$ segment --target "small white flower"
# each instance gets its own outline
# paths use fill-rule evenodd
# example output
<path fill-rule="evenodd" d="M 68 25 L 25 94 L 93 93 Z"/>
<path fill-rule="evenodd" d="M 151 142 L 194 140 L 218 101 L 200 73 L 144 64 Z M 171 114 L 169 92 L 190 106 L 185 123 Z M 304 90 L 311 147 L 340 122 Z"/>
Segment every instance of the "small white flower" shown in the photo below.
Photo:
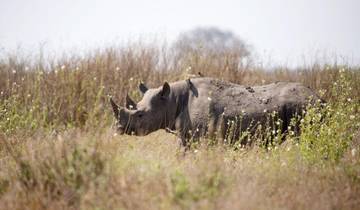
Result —
<path fill-rule="evenodd" d="M 199 151 L 195 149 L 194 152 L 195 153 L 197 153 Z"/>
<path fill-rule="evenodd" d="M 355 119 L 355 115 L 350 115 L 350 120 L 351 120 Z"/>
<path fill-rule="evenodd" d="M 10 121 L 10 118 L 7 118 L 7 121 Z"/>
<path fill-rule="evenodd" d="M 63 70 L 67 67 L 64 65 L 63 65 L 61 66 L 61 70 Z"/>
<path fill-rule="evenodd" d="M 16 70 L 14 68 L 12 71 L 13 74 L 16 74 Z"/>
<path fill-rule="evenodd" d="M 25 68 L 25 71 L 28 71 L 29 69 L 29 67 L 27 65 Z"/>
<path fill-rule="evenodd" d="M 280 122 L 278 121 L 276 121 L 276 125 L 280 125 Z"/>
<path fill-rule="evenodd" d="M 263 112 L 266 113 L 267 111 L 267 109 L 264 109 Z"/>
<path fill-rule="evenodd" d="M 5 93 L 2 91 L 1 90 L 0 95 L 3 95 Z"/>
<path fill-rule="evenodd" d="M 347 101 L 350 102 L 353 100 L 350 98 L 348 98 Z"/>
<path fill-rule="evenodd" d="M 196 132 L 199 132 L 199 128 L 196 128 Z"/>
<path fill-rule="evenodd" d="M 275 135 L 276 134 L 276 130 L 273 130 L 272 133 L 273 134 Z"/>
<path fill-rule="evenodd" d="M 113 137 L 115 137 L 119 134 L 115 133 L 114 132 Z"/>
<path fill-rule="evenodd" d="M 27 97 L 31 97 L 31 94 L 27 94 Z"/>
<path fill-rule="evenodd" d="M 130 107 L 128 108 L 133 109 L 133 106 L 131 105 L 128 106 Z"/>
<path fill-rule="evenodd" d="M 289 147 L 287 147 L 286 151 L 290 151 L 292 149 Z"/>
<path fill-rule="evenodd" d="M 76 69 L 76 71 L 80 70 L 80 67 L 77 66 Z"/>
<path fill-rule="evenodd" d="M 356 154 L 357 151 L 354 147 L 351 151 L 351 155 L 354 157 Z"/>
<path fill-rule="evenodd" d="M 119 71 L 120 69 L 120 67 L 116 67 L 116 71 Z"/>
<path fill-rule="evenodd" d="M 93 80 L 96 81 L 97 79 L 97 77 L 94 77 Z"/>
<path fill-rule="evenodd" d="M 209 102 L 210 101 L 213 100 L 209 97 L 207 98 Z"/>
<path fill-rule="evenodd" d="M 128 80 L 133 81 L 133 77 L 132 77 Z"/>

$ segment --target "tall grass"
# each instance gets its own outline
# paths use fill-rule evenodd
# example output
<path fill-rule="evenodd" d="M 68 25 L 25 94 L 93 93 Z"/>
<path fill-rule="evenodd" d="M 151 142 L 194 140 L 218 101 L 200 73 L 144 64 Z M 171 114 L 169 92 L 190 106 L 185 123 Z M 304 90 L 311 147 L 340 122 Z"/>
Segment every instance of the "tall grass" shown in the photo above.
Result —
<path fill-rule="evenodd" d="M 359 134 L 360 122 L 360 69 L 356 67 L 317 64 L 293 70 L 283 67 L 270 70 L 251 65 L 244 65 L 241 55 L 233 52 L 224 53 L 192 51 L 179 56 L 173 49 L 155 44 L 146 44 L 139 42 L 123 46 L 92 51 L 85 55 L 67 55 L 59 59 L 29 58 L 16 54 L 3 56 L 0 60 L 0 209 L 197 209 L 357 209 L 360 204 L 360 138 Z M 140 97 L 137 87 L 141 80 L 151 87 L 159 86 L 165 81 L 174 81 L 191 77 L 199 72 L 204 75 L 247 85 L 264 84 L 276 81 L 298 81 L 316 90 L 327 103 L 309 107 L 307 113 L 300 123 L 301 135 L 294 135 L 294 126 L 289 128 L 286 143 L 273 145 L 265 149 L 256 146 L 249 150 L 229 144 L 203 144 L 204 139 L 184 156 L 177 151 L 176 137 L 162 131 L 154 133 L 146 137 L 118 136 L 111 128 L 113 117 L 108 101 L 109 94 L 122 104 L 127 92 L 138 101 Z M 270 127 L 260 135 L 273 138 L 277 136 Z"/>
<path fill-rule="evenodd" d="M 199 72 L 207 76 L 223 79 L 242 84 L 261 84 L 276 81 L 299 81 L 317 90 L 328 90 L 339 75 L 338 70 L 342 66 L 320 66 L 315 64 L 308 69 L 300 69 L 292 71 L 286 68 L 281 68 L 271 71 L 243 65 L 240 56 L 232 53 L 224 54 L 203 53 L 190 52 L 182 58 L 175 56 L 169 48 L 160 48 L 156 45 L 147 45 L 141 44 L 129 44 L 124 47 L 110 48 L 95 51 L 81 57 L 76 55 L 66 56 L 60 59 L 54 59 L 46 60 L 42 57 L 29 60 L 24 56 L 12 55 L 3 57 L 0 61 L 0 93 L 2 118 L 1 129 L 4 133 L 9 133 L 23 127 L 27 130 L 32 130 L 41 128 L 84 127 L 102 126 L 109 123 L 107 96 L 111 95 L 122 102 L 128 92 L 138 100 L 140 96 L 137 90 L 137 85 L 140 81 L 144 81 L 150 86 L 159 86 L 164 80 L 173 81 L 186 78 Z M 355 101 L 360 93 L 360 87 L 355 83 L 352 92 Z M 354 81 L 358 81 L 359 77 L 358 70 L 350 69 Z M 331 98 L 330 92 L 326 92 L 324 98 Z"/>

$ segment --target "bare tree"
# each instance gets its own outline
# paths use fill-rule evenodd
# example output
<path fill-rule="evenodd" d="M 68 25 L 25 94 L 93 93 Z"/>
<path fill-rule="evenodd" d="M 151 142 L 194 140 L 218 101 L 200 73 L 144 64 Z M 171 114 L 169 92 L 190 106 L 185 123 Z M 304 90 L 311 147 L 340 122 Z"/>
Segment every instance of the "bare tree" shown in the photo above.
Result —
<path fill-rule="evenodd" d="M 233 32 L 229 31 L 225 31 L 214 27 L 205 28 L 199 27 L 201 28 L 196 28 L 187 32 L 180 34 L 174 45 L 174 47 L 181 51 L 193 51 L 200 50 L 209 52 L 226 53 L 230 51 L 237 51 L 241 57 L 246 57 L 250 56 L 250 52 L 249 47 L 243 40 L 236 36 Z"/>
<path fill-rule="evenodd" d="M 196 71 L 206 71 L 207 73 L 216 72 L 220 70 L 235 72 L 238 72 L 248 68 L 251 63 L 251 54 L 249 45 L 237 36 L 232 31 L 226 31 L 213 27 L 204 28 L 200 27 L 180 34 L 176 41 L 174 43 L 172 47 L 175 59 L 174 62 L 176 69 L 191 67 Z"/>

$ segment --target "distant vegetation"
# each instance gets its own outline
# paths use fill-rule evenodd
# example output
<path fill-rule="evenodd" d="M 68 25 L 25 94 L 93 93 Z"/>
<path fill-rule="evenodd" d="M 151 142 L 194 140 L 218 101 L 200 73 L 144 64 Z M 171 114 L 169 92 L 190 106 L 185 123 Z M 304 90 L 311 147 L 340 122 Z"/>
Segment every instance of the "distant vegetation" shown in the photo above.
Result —
<path fill-rule="evenodd" d="M 232 33 L 209 28 L 191 31 L 180 36 L 177 42 L 171 46 L 160 43 L 149 44 L 141 42 L 91 51 L 81 57 L 75 52 L 58 59 L 47 59 L 41 55 L 37 58 L 11 54 L 0 58 L 0 209 L 205 209 L 357 209 L 360 205 L 360 68 L 341 65 L 322 65 L 315 63 L 291 71 L 286 66 L 270 69 L 254 65 L 250 47 Z M 141 98 L 136 86 L 141 80 L 151 87 L 157 87 L 165 81 L 174 81 L 191 77 L 199 72 L 204 75 L 246 85 L 265 84 L 277 81 L 299 81 L 316 90 L 327 102 L 326 106 L 317 105 L 310 107 L 305 118 L 301 120 L 301 136 L 289 134 L 285 143 L 268 147 L 240 148 L 227 145 L 210 145 L 205 138 L 184 156 L 178 152 L 176 137 L 161 131 L 145 137 L 119 136 L 111 129 L 114 120 L 108 100 L 110 95 L 123 104 L 127 92 L 137 100 Z M 271 135 L 277 131 L 267 130 L 262 135 Z"/>

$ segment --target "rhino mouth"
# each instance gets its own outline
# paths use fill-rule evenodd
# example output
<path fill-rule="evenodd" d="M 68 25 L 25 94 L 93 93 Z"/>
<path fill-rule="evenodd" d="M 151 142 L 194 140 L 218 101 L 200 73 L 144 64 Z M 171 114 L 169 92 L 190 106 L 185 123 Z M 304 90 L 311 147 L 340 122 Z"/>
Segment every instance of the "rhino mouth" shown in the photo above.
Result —
<path fill-rule="evenodd" d="M 128 127 L 126 128 L 121 129 L 121 131 L 122 129 L 121 134 L 132 135 L 139 136 L 143 136 L 146 135 L 142 133 L 144 132 L 141 132 L 135 129 L 135 128 Z"/>
<path fill-rule="evenodd" d="M 121 135 L 125 134 L 130 135 L 134 133 L 134 129 L 128 128 L 130 127 L 126 127 L 119 125 L 117 125 L 117 132 Z"/>
<path fill-rule="evenodd" d="M 122 134 L 133 135 L 135 133 L 135 129 L 127 127 L 128 128 L 124 128 L 120 129 L 122 130 Z"/>
<path fill-rule="evenodd" d="M 154 132 L 150 129 L 140 129 L 135 127 L 129 126 L 125 126 L 117 125 L 117 132 L 121 135 L 125 135 L 123 134 L 130 135 L 141 136 L 145 136 L 152 132 Z"/>

